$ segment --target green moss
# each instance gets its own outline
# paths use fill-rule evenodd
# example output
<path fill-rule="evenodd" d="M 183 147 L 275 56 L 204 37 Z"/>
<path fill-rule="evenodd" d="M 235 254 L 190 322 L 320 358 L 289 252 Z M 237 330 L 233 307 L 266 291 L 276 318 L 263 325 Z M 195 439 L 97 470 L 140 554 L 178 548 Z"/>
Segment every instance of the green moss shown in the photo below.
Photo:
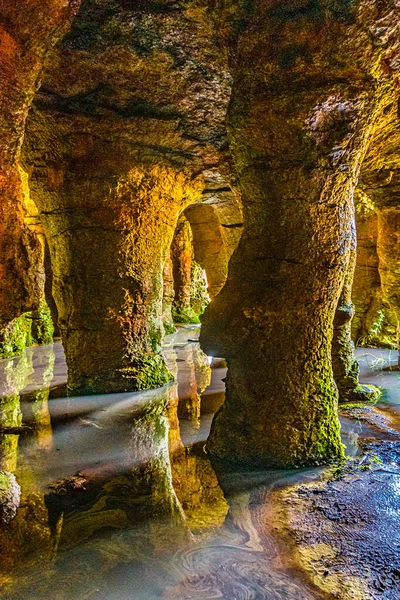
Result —
<path fill-rule="evenodd" d="M 383 393 L 381 389 L 373 384 L 363 385 L 359 384 L 354 391 L 355 394 L 359 395 L 361 400 L 368 402 L 375 403 L 379 401 L 382 397 Z"/>
<path fill-rule="evenodd" d="M 50 309 L 43 298 L 40 304 L 38 310 L 26 313 L 15 319 L 3 327 L 0 331 L 0 357 L 9 357 L 21 354 L 24 349 L 35 344 L 47 344 L 52 342 L 54 330 Z"/>
<path fill-rule="evenodd" d="M 330 377 L 320 381 L 319 386 L 320 390 L 318 396 L 320 401 L 324 406 L 318 425 L 318 433 L 317 438 L 313 446 L 309 451 L 311 456 L 325 460 L 330 458 L 339 459 L 344 458 L 345 454 L 345 448 L 340 439 L 340 425 L 337 416 L 337 391 Z"/>
<path fill-rule="evenodd" d="M 165 335 L 170 335 L 176 332 L 176 328 L 174 324 L 170 322 L 165 322 L 163 323 Z"/>
<path fill-rule="evenodd" d="M 360 402 L 350 403 L 352 402 L 348 403 L 345 403 L 341 405 L 341 409 L 347 410 L 360 409 L 365 408 L 365 404 Z"/>
<path fill-rule="evenodd" d="M 162 340 L 162 327 L 161 321 L 157 319 L 153 322 L 150 325 L 148 336 L 149 345 L 152 351 L 156 353 L 160 351 Z"/>
<path fill-rule="evenodd" d="M 30 346 L 33 344 L 32 331 L 32 317 L 31 313 L 25 313 L 4 326 L 0 332 L 0 357 L 8 357 L 17 355 L 22 353 L 25 348 Z"/>
<path fill-rule="evenodd" d="M 32 337 L 34 342 L 38 344 L 48 344 L 53 342 L 54 327 L 49 306 L 44 299 L 42 299 L 38 310 L 32 313 Z"/>
<path fill-rule="evenodd" d="M 10 474 L 3 471 L 0 471 L 0 490 L 3 491 L 8 490 L 10 487 Z"/>
<path fill-rule="evenodd" d="M 356 342 L 356 346 L 367 347 L 374 347 L 396 349 L 397 347 L 397 327 L 395 323 L 395 318 L 391 312 L 386 308 L 382 308 L 377 311 L 373 321 L 367 328 L 368 330 L 366 334 L 358 338 Z"/>
<path fill-rule="evenodd" d="M 170 382 L 174 379 L 164 362 L 161 356 L 157 354 L 150 354 L 136 358 L 128 369 L 124 369 L 124 376 L 128 379 L 135 380 L 135 389 L 139 391 L 153 388 L 160 387 Z"/>

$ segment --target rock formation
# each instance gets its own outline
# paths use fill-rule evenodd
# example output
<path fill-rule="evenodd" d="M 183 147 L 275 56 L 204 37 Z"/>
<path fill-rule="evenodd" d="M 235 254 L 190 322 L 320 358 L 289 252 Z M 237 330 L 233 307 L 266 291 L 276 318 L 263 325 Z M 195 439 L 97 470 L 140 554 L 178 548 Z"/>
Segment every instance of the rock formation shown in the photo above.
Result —
<path fill-rule="evenodd" d="M 198 321 L 191 305 L 191 295 L 193 251 L 192 233 L 190 225 L 183 214 L 178 221 L 171 247 L 171 255 L 173 271 L 174 298 L 173 303 L 173 317 L 175 322 L 180 323 L 189 323 Z"/>
<path fill-rule="evenodd" d="M 378 219 L 375 207 L 369 198 L 359 190 L 357 195 L 356 210 L 357 234 L 357 258 L 355 274 L 352 290 L 352 301 L 356 310 L 352 323 L 352 338 L 357 346 L 373 346 L 395 348 L 397 343 L 397 319 L 391 310 L 388 302 L 384 296 L 379 271 L 379 258 L 377 253 Z"/>
<path fill-rule="evenodd" d="M 162 272 L 179 216 L 188 205 L 199 200 L 206 181 L 215 179 L 221 159 L 219 151 L 225 142 L 223 120 L 229 95 L 228 77 L 216 48 L 212 47 L 204 8 L 159 11 L 156 6 L 87 0 L 67 36 L 52 57 L 42 86 L 30 115 L 24 152 L 24 163 L 29 174 L 32 197 L 39 209 L 50 248 L 53 274 L 53 293 L 58 309 L 58 322 L 67 356 L 70 393 L 92 393 L 141 389 L 161 385 L 171 379 L 159 354 L 162 332 Z M 209 105 L 213 116 L 204 121 L 202 115 Z"/>
<path fill-rule="evenodd" d="M 5 232 L 3 236 L 2 345 L 17 353 L 27 342 L 49 339 L 24 332 L 20 344 L 14 342 L 21 323 L 9 322 L 40 306 L 44 284 L 43 261 L 47 265 L 45 321 L 50 311 L 62 336 L 68 364 L 70 395 L 139 390 L 163 385 L 172 379 L 160 352 L 163 333 L 172 331 L 171 312 L 193 319 L 189 263 L 194 259 L 206 273 L 211 304 L 203 320 L 202 343 L 209 354 L 228 358 L 227 401 L 214 422 L 208 450 L 217 457 L 276 466 L 319 462 L 342 455 L 337 414 L 337 388 L 344 399 L 358 391 L 357 369 L 350 337 L 353 302 L 350 289 L 354 267 L 354 192 L 366 194 L 379 214 L 378 252 L 383 303 L 390 305 L 392 314 L 400 314 L 396 290 L 396 271 L 395 232 L 399 127 L 397 121 L 398 8 L 395 0 L 315 1 L 159 0 L 86 0 L 82 2 L 28 2 L 18 9 L 0 1 L 4 111 L 0 134 L 5 149 L 1 167 Z M 37 237 L 47 237 L 40 250 Z"/>
<path fill-rule="evenodd" d="M 0 4 L 0 187 L 1 198 L 0 211 L 0 328 L 25 312 L 38 308 L 43 286 L 44 276 L 40 244 L 25 222 L 26 207 L 24 203 L 24 192 L 25 180 L 19 164 L 21 147 L 23 140 L 27 115 L 40 82 L 44 62 L 50 50 L 66 30 L 79 7 L 81 0 L 40 0 L 30 1 L 24 0 L 17 4 L 2 0 Z"/>
<path fill-rule="evenodd" d="M 337 394 L 332 375 L 331 350 L 333 319 L 350 261 L 354 212 L 353 193 L 372 132 L 397 97 L 395 87 L 398 13 L 395 3 L 354 2 L 341 5 L 329 0 L 316 3 L 304 2 L 254 3 L 252 8 L 228 12 L 233 3 L 222 3 L 218 22 L 225 24 L 234 16 L 232 28 L 221 27 L 221 34 L 230 38 L 233 75 L 233 95 L 228 114 L 228 126 L 244 208 L 244 229 L 240 244 L 231 261 L 227 284 L 205 314 L 202 337 L 203 346 L 210 354 L 228 357 L 227 399 L 221 411 L 216 416 L 207 447 L 218 458 L 278 466 L 312 463 L 342 455 L 337 416 Z"/>

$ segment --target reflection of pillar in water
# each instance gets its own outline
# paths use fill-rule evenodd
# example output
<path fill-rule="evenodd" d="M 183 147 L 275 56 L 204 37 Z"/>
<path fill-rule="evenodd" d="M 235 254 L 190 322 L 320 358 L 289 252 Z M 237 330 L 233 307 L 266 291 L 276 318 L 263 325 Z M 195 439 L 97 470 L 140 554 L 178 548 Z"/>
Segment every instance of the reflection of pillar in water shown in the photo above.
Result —
<path fill-rule="evenodd" d="M 176 383 L 169 386 L 169 398 L 165 413 L 169 423 L 169 429 L 168 433 L 169 447 L 171 462 L 175 460 L 176 455 L 184 451 L 184 447 L 181 438 L 178 414 L 178 407 L 179 401 L 178 390 L 178 386 Z"/>
<path fill-rule="evenodd" d="M 54 528 L 63 512 L 64 514 L 59 544 L 60 552 L 88 540 L 95 544 L 102 534 L 113 530 L 126 530 L 128 534 L 144 536 L 156 551 L 170 544 L 186 540 L 188 533 L 184 515 L 173 487 L 168 447 L 168 421 L 164 414 L 170 391 L 168 387 L 164 389 L 148 392 L 148 403 L 138 412 L 135 396 L 131 411 L 126 413 L 126 420 L 118 423 L 113 450 L 118 459 L 91 469 L 81 471 L 79 477 L 72 477 L 56 483 L 45 501 L 49 510 L 50 520 Z M 99 437 L 95 444 L 102 444 L 101 439 L 116 422 L 106 422 L 107 416 L 104 421 L 98 420 L 100 428 L 95 431 Z"/>
<path fill-rule="evenodd" d="M 182 368 L 179 369 L 178 376 L 178 387 L 179 401 L 178 414 L 180 418 L 184 418 L 190 420 L 197 428 L 199 425 L 201 402 L 200 393 L 209 385 L 211 377 L 211 370 L 206 355 L 203 353 L 198 344 L 188 344 L 185 348 L 185 361 Z"/>
<path fill-rule="evenodd" d="M 179 421 L 177 412 L 178 406 L 178 398 L 176 394 L 176 387 L 171 387 L 172 392 L 166 413 L 169 421 L 169 445 L 173 487 L 185 513 L 191 531 L 203 530 L 209 527 L 216 527 L 222 524 L 228 511 L 228 507 L 214 471 L 203 448 L 203 442 L 185 448 L 180 437 Z"/>
<path fill-rule="evenodd" d="M 21 505 L 15 517 L 7 526 L 3 527 L 0 539 L 0 570 L 10 582 L 18 580 L 18 587 L 22 580 L 22 575 L 26 575 L 31 559 L 37 560 L 38 552 L 43 563 L 51 550 L 50 534 L 47 522 L 47 513 L 43 501 L 43 495 L 38 491 L 36 483 L 32 484 L 32 465 L 20 463 L 18 456 L 19 429 L 22 425 L 22 415 L 20 399 L 20 393 L 27 385 L 30 377 L 33 372 L 32 363 L 33 351 L 27 350 L 20 356 L 13 359 L 0 360 L 0 380 L 2 384 L 0 403 L 0 427 L 4 430 L 10 429 L 11 433 L 4 433 L 0 435 L 0 470 L 14 472 L 18 469 L 17 478 L 21 488 Z M 21 567 L 23 574 L 18 571 Z"/>
<path fill-rule="evenodd" d="M 53 378 L 55 360 L 55 356 L 52 344 L 40 347 L 38 358 L 38 363 L 35 375 L 35 389 L 24 395 L 24 414 L 25 420 L 33 430 L 36 443 L 36 448 L 47 449 L 52 447 L 52 430 L 48 402 L 51 382 Z"/>
<path fill-rule="evenodd" d="M 24 353 L 20 356 L 12 359 L 4 359 L 0 360 L 0 377 L 1 385 L 0 410 L 0 428 L 5 430 L 0 436 L 0 469 L 13 472 L 17 469 L 18 440 L 19 438 L 18 429 L 22 424 L 22 414 L 20 406 L 20 398 L 19 393 L 25 386 L 28 378 L 32 371 L 32 362 L 31 357 L 28 353 Z M 11 430 L 7 434 L 7 429 Z"/>

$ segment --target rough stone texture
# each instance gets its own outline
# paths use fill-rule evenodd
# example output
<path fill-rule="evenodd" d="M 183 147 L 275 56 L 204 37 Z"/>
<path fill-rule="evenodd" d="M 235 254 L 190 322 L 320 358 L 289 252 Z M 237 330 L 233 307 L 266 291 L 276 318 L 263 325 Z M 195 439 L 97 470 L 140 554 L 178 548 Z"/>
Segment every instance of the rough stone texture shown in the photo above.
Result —
<path fill-rule="evenodd" d="M 201 340 L 207 353 L 228 358 L 227 399 L 214 421 L 207 447 L 218 458 L 280 466 L 327 460 L 341 455 L 336 390 L 332 376 L 331 357 L 332 323 L 349 262 L 352 239 L 351 224 L 354 217 L 353 193 L 371 133 L 379 116 L 398 97 L 392 82 L 398 59 L 398 8 L 395 2 L 356 2 L 341 4 L 328 0 L 317 2 L 254 2 L 247 12 L 236 5 L 236 13 L 229 12 L 232 2 L 218 2 L 220 34 L 232 42 L 233 95 L 228 114 L 228 125 L 244 207 L 244 229 L 240 244 L 231 261 L 228 282 L 206 312 Z M 230 29 L 228 17 L 238 27 Z"/>
<path fill-rule="evenodd" d="M 357 259 L 352 291 L 352 298 L 355 308 L 355 313 L 352 323 L 352 336 L 354 343 L 358 346 L 396 347 L 397 339 L 397 319 L 383 295 L 379 270 L 379 258 L 377 252 L 377 216 L 374 206 L 368 198 L 363 194 L 356 205 L 357 239 Z"/>
<path fill-rule="evenodd" d="M 397 319 L 397 338 L 399 338 L 400 328 L 400 242 L 399 238 L 400 212 L 399 208 L 395 207 L 391 208 L 384 208 L 378 212 L 378 231 L 377 250 L 379 258 L 379 272 L 381 280 L 383 293 L 389 304 Z"/>
<path fill-rule="evenodd" d="M 1 471 L 0 474 L 0 525 L 5 525 L 11 521 L 15 517 L 20 500 L 20 487 L 12 473 Z"/>
<path fill-rule="evenodd" d="M 171 247 L 171 256 L 173 268 L 174 299 L 173 304 L 173 318 L 176 323 L 185 323 L 198 322 L 198 318 L 193 311 L 191 304 L 191 279 L 193 252 L 192 234 L 190 224 L 183 214 L 181 215 L 178 222 Z"/>
<path fill-rule="evenodd" d="M 189 221 L 193 232 L 194 257 L 196 261 L 206 272 L 208 285 L 208 292 L 212 300 L 219 293 L 226 281 L 229 261 L 239 242 L 243 226 L 243 220 L 241 202 L 239 196 L 232 191 L 230 187 L 221 187 L 224 183 L 216 181 L 204 189 L 202 203 L 192 205 L 185 211 L 185 215 Z"/>
<path fill-rule="evenodd" d="M 339 396 L 339 401 L 345 401 L 357 395 L 356 390 L 359 384 L 358 380 L 359 368 L 354 356 L 354 345 L 351 338 L 351 323 L 354 313 L 354 308 L 351 296 L 353 279 L 356 261 L 356 238 L 355 223 L 353 223 L 353 230 L 349 261 L 338 303 L 335 314 L 333 324 L 332 351 L 332 366 L 335 382 L 338 388 Z"/>
<path fill-rule="evenodd" d="M 1 0 L 0 5 L 0 211 L 0 324 L 3 324 L 38 306 L 43 287 L 43 267 L 40 260 L 41 254 L 39 242 L 24 222 L 23 188 L 24 184 L 18 165 L 26 118 L 39 82 L 44 61 L 49 50 L 62 35 L 79 6 L 81 0 L 23 0 L 17 3 Z"/>
<path fill-rule="evenodd" d="M 173 320 L 172 313 L 172 306 L 174 299 L 174 287 L 173 268 L 170 249 L 169 250 L 164 264 L 163 273 L 163 309 L 162 307 L 163 314 L 162 316 L 165 334 L 173 334 L 176 330 Z"/>
<path fill-rule="evenodd" d="M 230 80 L 224 65 L 225 58 L 211 43 L 213 29 L 207 24 L 205 8 L 194 2 L 152 4 L 86 0 L 70 33 L 52 56 L 43 84 L 30 115 L 24 152 L 25 166 L 30 175 L 32 196 L 40 211 L 49 245 L 53 271 L 53 293 L 59 313 L 59 325 L 67 355 L 70 393 L 91 393 L 140 389 L 164 384 L 170 378 L 159 355 L 161 335 L 162 272 L 179 214 L 190 204 L 200 200 L 204 182 L 218 175 L 226 143 L 224 118 L 230 90 Z"/>
<path fill-rule="evenodd" d="M 363 164 L 359 185 L 361 190 L 371 202 L 378 215 L 377 231 L 378 229 L 377 251 L 379 259 L 379 273 L 381 281 L 384 301 L 388 303 L 393 315 L 387 310 L 387 303 L 376 320 L 373 328 L 385 332 L 386 322 L 390 323 L 391 328 L 389 339 L 384 340 L 385 345 L 390 346 L 393 339 L 393 326 L 398 320 L 398 304 L 395 280 L 396 276 L 398 256 L 398 247 L 396 227 L 398 220 L 396 213 L 399 207 L 400 179 L 399 161 L 400 157 L 400 125 L 398 115 L 398 97 L 386 105 L 381 118 L 374 129 L 369 149 Z M 391 73 L 393 66 L 390 60 L 387 62 L 388 74 Z M 397 12 L 394 17 L 398 17 Z"/>

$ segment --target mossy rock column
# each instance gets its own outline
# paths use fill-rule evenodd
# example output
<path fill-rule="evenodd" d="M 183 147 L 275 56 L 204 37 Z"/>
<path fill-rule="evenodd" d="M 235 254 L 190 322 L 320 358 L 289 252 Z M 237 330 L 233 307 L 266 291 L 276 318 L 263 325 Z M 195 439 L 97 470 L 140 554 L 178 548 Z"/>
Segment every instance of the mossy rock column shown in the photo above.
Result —
<path fill-rule="evenodd" d="M 125 160 L 117 154 L 118 148 L 112 148 L 112 156 L 103 153 L 102 148 L 93 146 L 90 141 L 91 154 L 82 158 L 69 170 L 64 170 L 62 176 L 46 172 L 34 174 L 32 178 L 32 194 L 41 210 L 51 255 L 53 275 L 53 294 L 57 305 L 60 328 L 68 366 L 68 387 L 71 394 L 85 394 L 140 390 L 164 385 L 172 378 L 160 354 L 163 330 L 162 325 L 163 267 L 180 212 L 197 192 L 197 183 L 182 172 L 166 167 L 131 168 L 121 172 Z"/>
<path fill-rule="evenodd" d="M 228 362 L 226 401 L 214 420 L 207 446 L 208 452 L 218 458 L 245 464 L 280 467 L 318 463 L 343 456 L 337 410 L 338 395 L 332 372 L 331 349 L 334 316 L 348 266 L 352 242 L 353 191 L 371 130 L 384 102 L 386 86 L 390 88 L 390 77 L 379 66 L 386 56 L 387 48 L 376 44 L 364 27 L 379 17 L 372 3 L 344 3 L 343 7 L 334 2 L 320 1 L 295 10 L 296 3 L 258 2 L 253 12 L 242 21 L 236 55 L 232 100 L 228 117 L 229 132 L 244 203 L 244 230 L 238 249 L 231 259 L 227 284 L 205 313 L 201 338 L 203 348 L 208 354 L 226 357 Z M 377 27 L 372 35 L 380 35 Z"/>
<path fill-rule="evenodd" d="M 377 250 L 379 258 L 379 271 L 384 297 L 389 303 L 391 309 L 397 318 L 397 338 L 399 341 L 400 329 L 400 242 L 399 238 L 400 224 L 400 207 L 394 207 L 392 208 L 383 208 L 378 211 L 378 229 Z"/>
<path fill-rule="evenodd" d="M 362 399 L 362 386 L 359 385 L 358 374 L 359 376 L 359 366 L 354 356 L 354 344 L 351 338 L 351 325 L 354 314 L 354 308 L 351 297 L 356 259 L 356 236 L 355 223 L 353 220 L 352 233 L 352 240 L 349 255 L 349 260 L 340 297 L 334 318 L 333 327 L 332 352 L 332 365 L 335 382 L 337 386 L 339 394 L 339 401 L 345 402 L 351 399 Z"/>
<path fill-rule="evenodd" d="M 172 312 L 175 323 L 194 323 L 198 322 L 198 318 L 195 314 L 191 306 L 191 272 L 193 253 L 192 234 L 190 224 L 183 214 L 181 215 L 176 229 L 171 247 L 171 256 L 173 268 L 174 294 L 174 299 Z"/>

